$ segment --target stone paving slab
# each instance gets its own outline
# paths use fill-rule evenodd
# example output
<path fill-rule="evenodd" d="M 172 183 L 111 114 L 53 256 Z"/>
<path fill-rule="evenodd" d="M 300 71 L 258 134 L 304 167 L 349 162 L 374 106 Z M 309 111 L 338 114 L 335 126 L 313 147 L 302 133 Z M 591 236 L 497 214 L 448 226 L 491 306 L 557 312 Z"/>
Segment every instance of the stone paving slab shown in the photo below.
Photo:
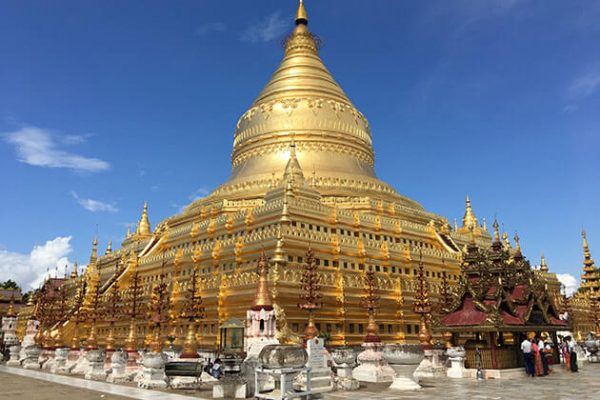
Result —
<path fill-rule="evenodd" d="M 361 385 L 361 389 L 357 392 L 337 392 L 329 393 L 324 396 L 325 400 L 345 400 L 351 397 L 362 400 L 432 399 L 457 400 L 475 399 L 480 400 L 559 400 L 600 399 L 600 364 L 586 364 L 576 373 L 565 371 L 561 366 L 555 366 L 555 372 L 549 376 L 532 378 L 525 377 L 512 380 L 491 380 L 478 381 L 474 379 L 453 379 L 447 378 L 424 385 L 422 390 L 410 392 L 392 391 L 388 389 L 389 384 L 373 384 Z"/>
<path fill-rule="evenodd" d="M 585 364 L 578 373 L 571 373 L 560 367 L 555 367 L 555 372 L 548 377 L 527 378 L 504 380 L 444 379 L 425 384 L 423 390 L 411 392 L 397 392 L 388 389 L 389 384 L 363 384 L 358 392 L 332 392 L 324 395 L 324 400 L 345 400 L 351 398 L 359 400 L 435 399 L 454 400 L 539 400 L 600 399 L 600 364 Z M 0 400 L 86 400 L 90 399 L 107 400 L 124 400 L 132 398 L 146 400 L 207 400 L 211 398 L 210 391 L 206 390 L 184 394 L 177 394 L 172 391 L 160 391 L 139 389 L 133 385 L 120 385 L 86 380 L 76 377 L 56 375 L 45 372 L 26 370 L 0 365 Z"/>
<path fill-rule="evenodd" d="M 88 380 L 76 377 L 52 374 L 50 373 L 0 365 L 0 400 L 8 399 L 47 400 L 85 400 L 89 399 L 110 400 L 123 400 L 128 399 L 151 400 L 209 400 L 203 397 L 193 396 L 188 396 L 171 392 L 142 389 L 135 387 Z M 14 391 L 11 387 L 13 381 L 18 383 Z M 18 375 L 20 379 L 16 379 L 14 375 Z"/>

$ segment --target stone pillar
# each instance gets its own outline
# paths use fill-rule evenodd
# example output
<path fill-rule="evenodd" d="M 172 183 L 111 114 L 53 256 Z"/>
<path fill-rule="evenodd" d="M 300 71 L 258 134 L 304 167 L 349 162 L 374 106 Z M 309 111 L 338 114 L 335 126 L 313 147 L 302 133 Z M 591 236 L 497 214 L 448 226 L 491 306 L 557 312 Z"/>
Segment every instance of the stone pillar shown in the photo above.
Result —
<path fill-rule="evenodd" d="M 2 317 L 2 329 L 4 336 L 3 343 L 8 347 L 19 343 L 16 333 L 17 318 L 13 316 Z"/>
<path fill-rule="evenodd" d="M 50 372 L 57 374 L 65 374 L 69 372 L 67 365 L 69 350 L 69 348 L 65 347 L 60 347 L 55 350 L 54 364 L 52 366 Z"/>
<path fill-rule="evenodd" d="M 334 390 L 333 379 L 333 374 L 327 363 L 327 358 L 328 354 L 324 346 L 324 341 L 322 338 L 314 337 L 306 341 L 306 349 L 308 356 L 308 363 L 305 365 L 311 369 L 311 390 L 313 394 L 317 394 L 329 392 Z M 307 390 L 307 386 L 306 381 L 307 377 L 307 373 L 301 373 L 297 379 L 301 385 L 302 390 Z"/>
<path fill-rule="evenodd" d="M 9 347 L 10 357 L 8 361 L 7 362 L 7 366 L 20 366 L 21 364 L 19 360 L 21 346 L 18 344 L 14 344 Z"/>
<path fill-rule="evenodd" d="M 73 351 L 70 352 L 68 357 L 72 359 L 74 356 L 78 357 L 73 361 L 69 361 L 71 364 L 69 368 L 70 373 L 74 375 L 84 375 L 88 370 L 90 365 L 87 356 L 87 352 L 83 349 L 81 349 L 76 353 Z"/>
<path fill-rule="evenodd" d="M 95 349 L 87 351 L 86 358 L 89 364 L 86 372 L 84 378 L 90 380 L 106 380 L 106 373 L 104 369 L 105 357 L 105 351 L 98 349 Z"/>
<path fill-rule="evenodd" d="M 26 334 L 21 345 L 21 348 L 19 356 L 19 360 L 23 363 L 26 358 L 25 349 L 30 346 L 36 345 L 35 337 L 38 332 L 39 322 L 35 320 L 28 320 L 26 328 Z"/>
<path fill-rule="evenodd" d="M 165 388 L 167 387 L 165 371 L 165 365 L 167 361 L 167 356 L 162 352 L 148 352 L 143 355 L 142 366 L 143 366 L 141 379 L 138 382 L 138 387 L 148 389 L 161 388 Z"/>
<path fill-rule="evenodd" d="M 374 383 L 387 382 L 392 382 L 396 372 L 390 367 L 384 359 L 381 348 L 384 345 L 380 342 L 365 342 L 362 346 L 365 350 L 358 354 L 357 359 L 359 365 L 353 369 L 352 375 L 354 379 L 361 381 Z"/>
<path fill-rule="evenodd" d="M 447 350 L 447 354 L 449 359 L 451 363 L 451 368 L 447 370 L 447 376 L 451 378 L 461 378 L 465 377 L 466 370 L 464 365 L 466 352 L 462 346 L 455 346 L 457 347 L 452 347 Z"/>
<path fill-rule="evenodd" d="M 24 349 L 25 357 L 23 361 L 23 369 L 34 369 L 40 370 L 39 357 L 41 352 L 41 348 L 35 344 L 33 344 L 28 346 Z"/>
<path fill-rule="evenodd" d="M 414 378 L 419 382 L 425 379 L 435 379 L 445 377 L 447 376 L 446 368 L 443 362 L 444 356 L 444 350 L 440 349 L 426 349 L 424 351 L 424 359 L 417 368 L 414 374 Z"/>
<path fill-rule="evenodd" d="M 356 356 L 354 352 L 351 348 L 336 348 L 331 352 L 332 359 L 336 368 L 336 385 L 338 390 L 352 391 L 360 388 L 360 382 L 352 377 L 352 371 L 355 364 Z"/>
<path fill-rule="evenodd" d="M 117 383 L 129 381 L 129 376 L 127 372 L 128 358 L 128 353 L 122 350 L 117 350 L 112 353 L 111 358 L 111 368 L 110 373 L 107 378 L 107 382 L 113 383 Z"/>

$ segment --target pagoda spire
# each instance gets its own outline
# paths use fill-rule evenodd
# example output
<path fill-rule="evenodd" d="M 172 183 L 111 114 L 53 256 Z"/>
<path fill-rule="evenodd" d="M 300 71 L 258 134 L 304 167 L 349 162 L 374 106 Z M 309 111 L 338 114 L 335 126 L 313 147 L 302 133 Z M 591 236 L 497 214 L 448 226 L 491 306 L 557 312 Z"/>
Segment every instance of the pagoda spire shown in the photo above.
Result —
<path fill-rule="evenodd" d="M 73 267 L 73 271 L 71 272 L 70 277 L 72 279 L 77 279 L 78 275 L 78 266 L 77 261 L 74 261 Z"/>
<path fill-rule="evenodd" d="M 308 17 L 307 12 L 304 6 L 303 0 L 299 0 L 299 2 L 296 14 L 295 21 L 296 25 L 302 24 L 307 26 L 308 22 Z"/>
<path fill-rule="evenodd" d="M 148 217 L 148 204 L 146 200 L 144 203 L 143 211 L 139 221 L 137 225 L 136 234 L 138 236 L 147 236 L 152 234 L 150 224 Z"/>
<path fill-rule="evenodd" d="M 283 180 L 284 184 L 290 182 L 292 187 L 304 184 L 304 175 L 301 167 L 297 158 L 296 151 L 296 145 L 293 139 L 290 145 L 290 155 L 284 171 Z"/>
<path fill-rule="evenodd" d="M 592 258 L 591 259 L 591 254 L 587 240 L 586 233 L 584 229 L 582 232 L 583 245 L 584 253 L 584 272 L 586 269 L 590 270 L 590 268 L 594 268 L 594 262 Z"/>
<path fill-rule="evenodd" d="M 93 243 L 92 251 L 90 257 L 90 259 L 88 265 L 88 271 L 95 271 L 97 263 L 97 250 L 98 242 L 97 238 L 94 238 Z"/>
<path fill-rule="evenodd" d="M 263 247 L 257 265 L 257 272 L 259 279 L 255 297 L 253 303 L 252 310 L 258 311 L 264 309 L 268 311 L 273 309 L 273 305 L 268 286 L 268 282 L 269 262 L 265 255 Z"/>
<path fill-rule="evenodd" d="M 545 259 L 544 254 L 541 255 L 540 267 L 540 271 L 544 272 L 548 272 L 549 271 L 548 266 Z"/>
<path fill-rule="evenodd" d="M 496 219 L 494 219 L 493 227 L 494 235 L 494 242 L 496 242 L 500 243 L 500 236 L 499 229 L 499 225 Z"/>
<path fill-rule="evenodd" d="M 471 204 L 470 198 L 467 194 L 466 199 L 466 206 L 465 213 L 462 220 L 462 228 L 464 228 L 468 229 L 472 227 L 472 228 L 476 228 L 478 223 L 475 215 L 472 209 Z"/>
<path fill-rule="evenodd" d="M 108 255 L 112 253 L 112 240 L 110 240 L 107 246 L 105 253 L 105 255 Z"/>
<path fill-rule="evenodd" d="M 584 288 L 590 292 L 590 298 L 596 300 L 600 300 L 600 273 L 594 264 L 588 244 L 585 230 L 583 230 L 582 233 L 584 255 L 583 268 L 583 272 L 584 272 L 581 276 L 581 287 Z"/>

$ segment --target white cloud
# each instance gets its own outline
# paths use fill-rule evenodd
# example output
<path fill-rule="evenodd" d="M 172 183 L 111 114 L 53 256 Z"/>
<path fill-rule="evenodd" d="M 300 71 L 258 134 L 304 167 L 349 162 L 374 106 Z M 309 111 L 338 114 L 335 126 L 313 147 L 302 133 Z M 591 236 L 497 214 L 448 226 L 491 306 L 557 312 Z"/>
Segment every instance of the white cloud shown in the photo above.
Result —
<path fill-rule="evenodd" d="M 113 204 L 108 203 L 98 200 L 86 198 L 80 198 L 76 192 L 71 192 L 71 194 L 76 201 L 80 205 L 87 210 L 93 212 L 108 212 L 115 213 L 119 211 Z"/>
<path fill-rule="evenodd" d="M 40 128 L 27 126 L 15 131 L 2 134 L 8 143 L 15 145 L 17 152 L 19 161 L 34 166 L 54 168 L 65 168 L 77 171 L 92 172 L 104 171 L 110 168 L 109 163 L 99 159 L 86 157 L 69 152 L 61 148 L 61 145 L 70 145 L 79 144 L 85 141 L 85 136 L 70 135 L 64 136 L 55 136 L 50 131 Z"/>
<path fill-rule="evenodd" d="M 575 98 L 584 98 L 589 96 L 595 93 L 600 87 L 600 71 L 595 71 L 583 75 L 574 80 L 568 87 L 568 93 L 570 97 Z"/>
<path fill-rule="evenodd" d="M 53 277 L 57 267 L 59 272 L 59 276 L 63 276 L 65 264 L 71 269 L 72 265 L 67 256 L 73 251 L 70 243 L 72 236 L 66 236 L 47 241 L 44 245 L 36 245 L 29 254 L 25 254 L 4 250 L 0 250 L 0 275 L 4 279 L 11 279 L 17 282 L 23 290 L 28 290 L 31 288 L 37 288 L 45 278 L 48 271 Z"/>
<path fill-rule="evenodd" d="M 222 22 L 212 22 L 201 25 L 195 31 L 196 35 L 202 36 L 215 32 L 224 32 L 227 28 L 226 24 Z"/>
<path fill-rule="evenodd" d="M 281 37 L 289 25 L 288 21 L 281 16 L 281 12 L 276 11 L 265 19 L 257 22 L 257 23 L 248 27 L 242 35 L 242 40 L 247 41 L 252 43 L 267 42 Z"/>
<path fill-rule="evenodd" d="M 203 187 L 198 188 L 195 192 L 190 195 L 189 198 L 192 202 L 197 200 L 205 197 L 210 193 L 210 189 L 205 186 L 201 186 Z"/>
<path fill-rule="evenodd" d="M 573 275 L 566 273 L 564 274 L 556 274 L 556 275 L 558 279 L 565 287 L 568 296 L 572 295 L 578 288 L 578 283 L 577 279 Z"/>

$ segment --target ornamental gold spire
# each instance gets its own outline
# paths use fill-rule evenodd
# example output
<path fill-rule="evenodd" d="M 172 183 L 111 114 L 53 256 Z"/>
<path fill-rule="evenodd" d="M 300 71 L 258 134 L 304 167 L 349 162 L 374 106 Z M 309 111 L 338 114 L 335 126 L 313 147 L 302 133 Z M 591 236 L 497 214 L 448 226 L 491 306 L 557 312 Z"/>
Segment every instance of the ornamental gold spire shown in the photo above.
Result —
<path fill-rule="evenodd" d="M 152 234 L 149 220 L 147 211 L 148 209 L 148 205 L 147 200 L 144 204 L 143 211 L 137 226 L 136 235 L 139 236 L 148 236 Z"/>
<path fill-rule="evenodd" d="M 74 261 L 73 267 L 73 271 L 71 272 L 70 277 L 72 279 L 77 279 L 78 275 L 78 266 L 77 261 Z"/>
<path fill-rule="evenodd" d="M 110 240 L 105 251 L 105 255 L 108 255 L 112 253 L 112 240 Z"/>
<path fill-rule="evenodd" d="M 591 254 L 587 240 L 586 233 L 584 229 L 582 232 L 583 245 L 584 253 L 584 271 L 589 271 L 593 272 L 594 268 L 594 262 L 592 258 L 591 259 Z"/>
<path fill-rule="evenodd" d="M 16 315 L 14 308 L 14 294 L 15 293 L 11 294 L 9 306 L 7 310 L 6 317 L 15 317 Z"/>
<path fill-rule="evenodd" d="M 540 267 L 540 271 L 544 272 L 548 272 L 549 270 L 548 266 L 545 259 L 544 254 L 541 255 Z"/>
<path fill-rule="evenodd" d="M 499 229 L 499 225 L 496 219 L 494 219 L 493 227 L 494 233 L 494 242 L 496 242 L 500 243 L 500 236 Z"/>
<path fill-rule="evenodd" d="M 97 259 L 97 251 L 98 241 L 96 237 L 93 242 L 93 245 L 91 254 L 87 269 L 89 271 L 95 272 L 96 271 Z"/>
<path fill-rule="evenodd" d="M 299 3 L 298 8 L 296 14 L 295 21 L 296 25 L 301 24 L 307 25 L 308 23 L 308 18 L 306 10 L 303 3 L 303 0 L 299 0 Z"/>
<path fill-rule="evenodd" d="M 268 282 L 269 262 L 264 253 L 264 249 L 262 249 L 261 254 L 258 260 L 257 267 L 257 273 L 259 277 L 258 284 L 255 297 L 253 303 L 252 310 L 259 311 L 262 309 L 264 309 L 268 311 L 273 309 L 272 302 L 268 286 Z"/>
<path fill-rule="evenodd" d="M 581 287 L 589 291 L 591 299 L 600 300 L 600 271 L 595 267 L 588 244 L 585 230 L 583 230 L 582 233 L 584 255 L 583 268 L 584 273 L 581 276 Z"/>
<path fill-rule="evenodd" d="M 478 223 L 474 213 L 471 206 L 471 202 L 469 197 L 467 194 L 466 201 L 466 206 L 465 213 L 462 220 L 462 228 L 465 229 L 476 228 Z"/>
<path fill-rule="evenodd" d="M 284 171 L 283 180 L 283 184 L 290 182 L 292 183 L 292 186 L 303 186 L 304 181 L 304 177 L 302 169 L 298 161 L 296 153 L 296 146 L 294 140 L 290 144 L 290 155 Z"/>

